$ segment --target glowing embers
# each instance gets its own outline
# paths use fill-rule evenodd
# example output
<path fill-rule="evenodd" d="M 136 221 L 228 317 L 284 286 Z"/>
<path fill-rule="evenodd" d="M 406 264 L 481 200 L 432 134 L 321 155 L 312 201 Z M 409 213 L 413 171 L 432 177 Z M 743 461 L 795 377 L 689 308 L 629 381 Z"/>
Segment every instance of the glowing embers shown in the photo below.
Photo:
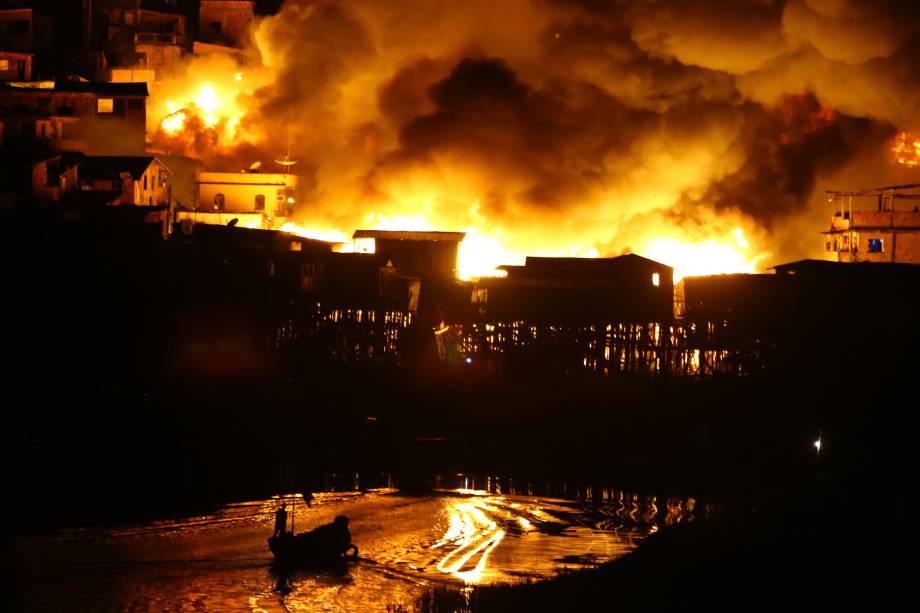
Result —
<path fill-rule="evenodd" d="M 449 526 L 444 535 L 431 549 L 455 547 L 441 559 L 436 566 L 439 571 L 452 575 L 468 583 L 481 582 L 489 555 L 505 536 L 505 531 L 483 511 L 489 507 L 480 501 L 457 503 L 450 511 Z"/>
<path fill-rule="evenodd" d="M 900 132 L 893 140 L 891 151 L 894 159 L 897 163 L 911 167 L 920 166 L 920 139 L 915 135 L 904 132 Z"/>

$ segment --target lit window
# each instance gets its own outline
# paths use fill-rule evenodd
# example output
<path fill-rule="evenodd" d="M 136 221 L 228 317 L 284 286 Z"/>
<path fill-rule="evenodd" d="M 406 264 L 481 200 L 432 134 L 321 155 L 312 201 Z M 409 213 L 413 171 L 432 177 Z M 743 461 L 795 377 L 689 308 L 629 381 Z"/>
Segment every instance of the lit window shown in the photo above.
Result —
<path fill-rule="evenodd" d="M 214 197 L 213 205 L 215 210 L 223 210 L 225 205 L 225 196 L 221 193 L 217 193 Z"/>
<path fill-rule="evenodd" d="M 8 71 L 9 69 L 9 60 L 4 59 L 0 59 L 0 71 Z"/>
<path fill-rule="evenodd" d="M 868 241 L 868 251 L 871 253 L 879 253 L 883 252 L 883 239 L 871 238 Z"/>
<path fill-rule="evenodd" d="M 652 274 L 652 285 L 658 287 L 660 284 L 660 277 L 659 273 L 656 272 Z"/>
<path fill-rule="evenodd" d="M 114 100 L 110 98 L 99 98 L 97 101 L 97 113 L 112 113 L 114 105 Z"/>

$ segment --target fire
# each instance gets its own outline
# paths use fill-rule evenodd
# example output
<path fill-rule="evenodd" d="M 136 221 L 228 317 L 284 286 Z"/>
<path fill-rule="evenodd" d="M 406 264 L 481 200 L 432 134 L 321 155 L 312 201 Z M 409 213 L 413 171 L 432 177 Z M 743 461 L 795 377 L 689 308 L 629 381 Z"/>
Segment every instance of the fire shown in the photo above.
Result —
<path fill-rule="evenodd" d="M 227 58 L 195 58 L 181 77 L 159 85 L 149 113 L 153 136 L 165 150 L 199 159 L 239 159 L 241 150 L 270 156 L 295 146 L 296 157 L 317 166 L 321 189 L 311 196 L 316 208 L 301 209 L 295 218 L 278 229 L 309 238 L 335 243 L 335 251 L 373 252 L 374 246 L 351 238 L 355 229 L 465 232 L 458 254 L 457 275 L 462 280 L 506 274 L 497 267 L 523 264 L 527 255 L 555 257 L 603 257 L 617 255 L 625 248 L 675 268 L 675 281 L 689 274 L 754 272 L 764 256 L 739 227 L 752 228 L 751 220 L 713 213 L 711 223 L 689 234 L 678 222 L 665 216 L 651 223 L 636 212 L 665 209 L 689 189 L 698 189 L 712 162 L 708 156 L 691 155 L 680 164 L 672 154 L 664 157 L 670 178 L 649 194 L 622 187 L 599 195 L 590 191 L 569 216 L 554 216 L 553 210 L 536 210 L 527 194 L 533 186 L 532 178 L 511 163 L 508 177 L 503 166 L 484 166 L 477 158 L 453 153 L 436 153 L 425 163 L 403 168 L 382 164 L 372 172 L 359 164 L 377 160 L 395 145 L 396 132 L 388 133 L 378 114 L 374 94 L 380 87 L 372 75 L 362 73 L 338 90 L 340 96 L 326 121 L 285 132 L 264 118 L 267 88 L 279 78 L 279 66 L 263 60 L 243 68 Z M 785 121 L 790 133 L 813 131 L 835 120 L 832 110 L 817 106 L 800 122 L 794 105 L 789 107 Z M 639 159 L 635 180 L 647 186 Z M 383 125 L 365 135 L 353 125 L 372 126 Z M 920 147 L 912 154 L 920 162 Z M 360 151 L 348 149 L 360 143 Z"/>
<path fill-rule="evenodd" d="M 328 228 L 308 228 L 300 225 L 294 222 L 285 222 L 279 229 L 280 231 L 287 232 L 306 238 L 335 243 L 334 250 L 340 252 L 349 252 L 353 251 L 350 237 L 339 230 Z"/>
<path fill-rule="evenodd" d="M 164 132 L 171 135 L 177 134 L 183 130 L 187 119 L 187 115 L 184 111 L 180 110 L 171 113 L 163 119 L 160 125 Z"/>
<path fill-rule="evenodd" d="M 224 142 L 233 142 L 236 137 L 236 129 L 243 115 L 243 111 L 236 105 L 232 96 L 226 93 L 220 93 L 211 82 L 206 82 L 199 85 L 197 90 L 188 95 L 188 99 L 177 102 L 169 100 L 164 103 L 169 113 L 160 121 L 159 128 L 169 136 L 177 136 L 188 127 L 188 119 L 190 115 L 198 116 L 206 128 L 218 130 L 220 139 Z"/>
<path fill-rule="evenodd" d="M 920 166 L 920 138 L 902 131 L 894 138 L 891 151 L 895 161 L 900 164 L 912 167 L 916 166 Z"/>
<path fill-rule="evenodd" d="M 754 273 L 768 253 L 754 252 L 742 229 L 736 228 L 727 236 L 698 241 L 650 236 L 645 244 L 637 250 L 639 254 L 674 268 L 674 283 L 686 276 L 734 273 Z M 459 248 L 458 259 L 458 277 L 463 280 L 494 276 L 503 276 L 507 273 L 498 266 L 523 264 L 528 253 L 509 250 L 504 246 L 501 235 L 474 226 L 460 229 L 467 234 Z M 279 229 L 304 237 L 336 243 L 334 251 L 374 253 L 374 242 L 352 242 L 350 234 L 329 227 L 308 227 L 289 221 Z M 389 217 L 375 213 L 366 215 L 368 222 L 363 228 L 382 230 L 436 231 L 445 229 L 431 223 L 423 216 L 399 216 Z M 578 247 L 566 250 L 547 251 L 539 246 L 539 241 L 535 241 L 529 255 L 544 255 L 554 257 L 580 257 L 595 258 L 601 255 L 594 247 Z"/>
<path fill-rule="evenodd" d="M 159 140 L 165 148 L 175 152 L 181 151 L 192 157 L 199 157 L 206 152 L 195 149 L 205 142 L 209 151 L 231 149 L 243 142 L 257 142 L 265 139 L 252 125 L 243 129 L 253 93 L 264 81 L 265 76 L 257 71 L 240 72 L 228 59 L 196 59 L 188 67 L 186 74 L 158 85 L 148 117 L 150 131 L 155 141 Z"/>
<path fill-rule="evenodd" d="M 729 237 L 693 242 L 669 238 L 656 238 L 640 253 L 644 256 L 668 265 L 674 267 L 674 283 L 686 276 L 722 274 L 727 273 L 753 273 L 757 270 L 759 262 L 769 254 L 750 254 L 750 244 L 745 237 L 742 228 L 735 228 Z"/>

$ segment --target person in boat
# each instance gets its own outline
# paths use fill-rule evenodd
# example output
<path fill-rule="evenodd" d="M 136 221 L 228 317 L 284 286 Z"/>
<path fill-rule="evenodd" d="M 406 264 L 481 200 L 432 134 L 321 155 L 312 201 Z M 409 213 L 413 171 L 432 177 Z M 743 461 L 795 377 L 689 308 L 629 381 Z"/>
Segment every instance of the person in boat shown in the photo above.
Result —
<path fill-rule="evenodd" d="M 345 554 L 351 546 L 351 537 L 348 525 L 349 519 L 343 515 L 338 515 L 332 523 L 326 524 L 318 527 L 311 531 L 310 538 L 314 544 L 322 551 L 337 554 Z"/>
<path fill-rule="evenodd" d="M 275 514 L 274 536 L 284 535 L 286 531 L 287 518 L 286 503 L 282 502 L 281 506 L 277 510 Z"/>

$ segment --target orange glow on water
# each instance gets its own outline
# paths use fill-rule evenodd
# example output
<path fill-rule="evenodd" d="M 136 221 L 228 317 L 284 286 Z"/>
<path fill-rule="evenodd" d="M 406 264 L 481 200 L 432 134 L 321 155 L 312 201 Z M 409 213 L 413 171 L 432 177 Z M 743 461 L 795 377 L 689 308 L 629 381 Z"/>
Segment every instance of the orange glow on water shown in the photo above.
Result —
<path fill-rule="evenodd" d="M 484 504 L 478 501 L 457 503 L 450 511 L 449 525 L 443 537 L 430 548 L 433 549 L 451 549 L 437 562 L 437 568 L 441 573 L 449 574 L 468 583 L 477 583 L 481 581 L 487 566 L 490 553 L 495 549 L 505 536 L 505 530 L 499 528 L 497 523 L 488 516 L 484 509 Z"/>

